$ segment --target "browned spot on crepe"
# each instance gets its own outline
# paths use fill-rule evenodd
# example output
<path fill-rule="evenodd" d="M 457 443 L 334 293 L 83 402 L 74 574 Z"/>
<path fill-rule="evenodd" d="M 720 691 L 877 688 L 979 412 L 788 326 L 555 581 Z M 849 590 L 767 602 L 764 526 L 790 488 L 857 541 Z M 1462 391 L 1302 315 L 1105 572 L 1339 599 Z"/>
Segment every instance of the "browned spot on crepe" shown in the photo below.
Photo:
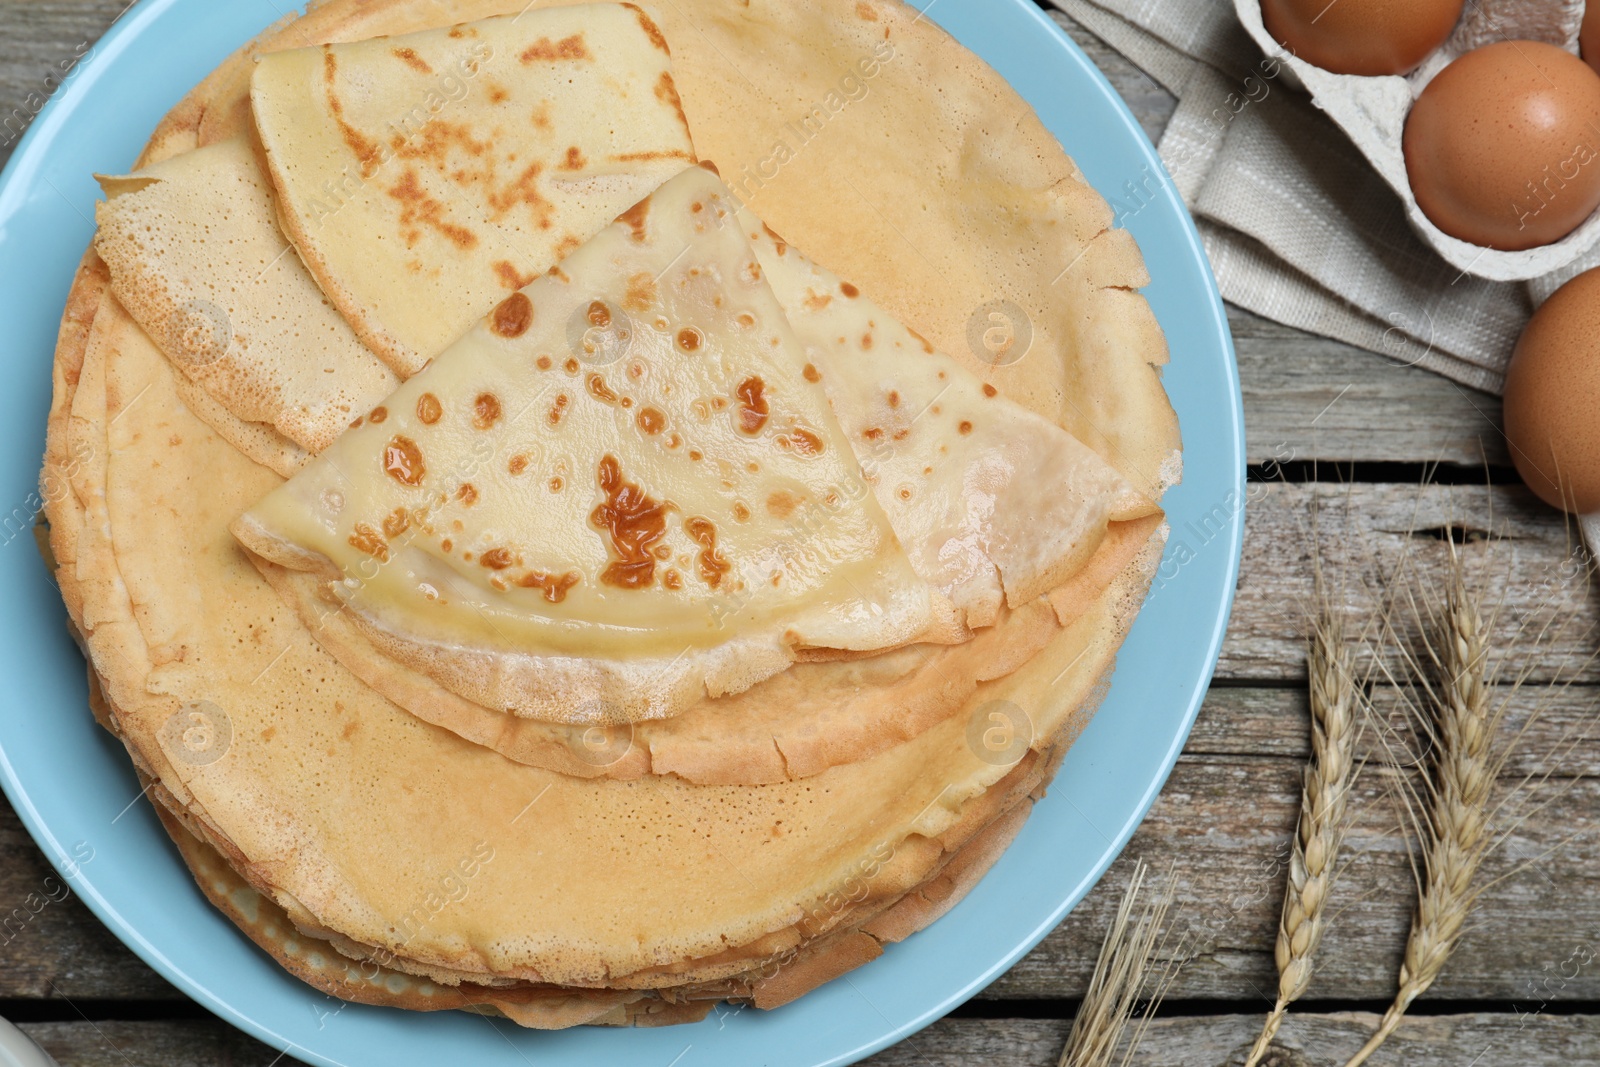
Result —
<path fill-rule="evenodd" d="M 739 400 L 738 427 L 744 433 L 753 435 L 759 432 L 766 423 L 769 413 L 769 404 L 764 392 L 764 382 L 760 377 L 752 376 L 740 382 L 736 389 L 736 394 Z"/>
<path fill-rule="evenodd" d="M 382 460 L 385 471 L 399 483 L 414 487 L 420 485 L 426 473 L 423 455 L 415 441 L 403 435 L 395 435 L 385 448 Z"/>
<path fill-rule="evenodd" d="M 518 58 L 524 63 L 541 61 L 592 59 L 586 46 L 583 35 L 579 33 L 568 36 L 552 42 L 549 38 L 540 38 L 522 52 Z"/>
<path fill-rule="evenodd" d="M 695 516 L 686 520 L 684 524 L 685 531 L 700 547 L 697 559 L 700 577 L 713 589 L 720 585 L 722 577 L 732 568 L 717 550 L 717 532 L 715 524 L 703 517 Z"/>
<path fill-rule="evenodd" d="M 413 69 L 423 74 L 433 74 L 433 68 L 417 54 L 414 49 L 407 47 L 401 47 L 393 49 L 394 55 Z"/>
<path fill-rule="evenodd" d="M 600 577 L 603 583 L 625 589 L 644 588 L 652 583 L 657 561 L 651 551 L 666 534 L 666 505 L 652 498 L 638 484 L 626 481 L 616 457 L 608 453 L 600 461 L 597 474 L 598 484 L 607 497 L 591 514 L 591 522 L 606 533 L 613 558 Z"/>
<path fill-rule="evenodd" d="M 634 240 L 643 241 L 646 235 L 645 223 L 648 214 L 650 201 L 646 198 L 641 200 L 623 212 L 618 217 L 618 221 L 625 223 L 629 227 Z"/>
<path fill-rule="evenodd" d="M 490 317 L 491 330 L 498 335 L 507 338 L 520 337 L 532 324 L 534 313 L 532 302 L 526 295 L 519 291 L 510 295 L 495 308 Z"/>

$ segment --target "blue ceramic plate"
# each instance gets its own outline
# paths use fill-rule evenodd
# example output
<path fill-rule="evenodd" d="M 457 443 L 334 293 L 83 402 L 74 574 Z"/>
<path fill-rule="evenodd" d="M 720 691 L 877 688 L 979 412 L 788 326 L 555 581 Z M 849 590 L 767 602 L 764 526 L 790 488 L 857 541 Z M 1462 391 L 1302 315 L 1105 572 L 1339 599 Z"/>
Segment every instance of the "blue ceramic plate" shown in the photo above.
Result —
<path fill-rule="evenodd" d="M 66 634 L 62 604 L 30 537 L 58 321 L 78 257 L 90 238 L 97 191 L 91 173 L 125 171 L 161 115 L 230 52 L 279 16 L 275 4 L 250 0 L 145 0 L 127 13 L 80 64 L 37 119 L 0 180 L 0 341 L 8 377 L 0 399 L 0 584 L 9 591 L 0 629 L 0 781 L 30 832 L 90 908 L 139 956 L 208 1009 L 266 1042 L 314 1064 L 633 1064 L 681 1067 L 722 1064 L 812 1067 L 850 1063 L 913 1033 L 984 988 L 1041 939 L 1093 885 L 1139 824 L 1179 754 L 1209 682 L 1231 603 L 1241 545 L 1244 461 L 1240 391 L 1225 317 L 1194 226 L 1169 184 L 1145 181 L 1165 171 L 1127 109 L 1095 67 L 1029 0 L 932 0 L 927 14 L 995 67 L 1029 100 L 1096 187 L 1114 196 L 1132 180 L 1144 191 L 1123 217 L 1143 250 L 1153 280 L 1146 293 L 1172 347 L 1165 382 L 1182 422 L 1186 478 L 1165 500 L 1174 533 L 1155 588 L 1122 650 L 1109 696 L 1015 843 L 978 887 L 946 917 L 862 969 L 772 1013 L 726 1011 L 690 1027 L 538 1033 L 460 1013 L 418 1014 L 341 1004 L 291 979 L 205 902 L 143 799 L 123 750 L 87 713 L 83 661 Z"/>

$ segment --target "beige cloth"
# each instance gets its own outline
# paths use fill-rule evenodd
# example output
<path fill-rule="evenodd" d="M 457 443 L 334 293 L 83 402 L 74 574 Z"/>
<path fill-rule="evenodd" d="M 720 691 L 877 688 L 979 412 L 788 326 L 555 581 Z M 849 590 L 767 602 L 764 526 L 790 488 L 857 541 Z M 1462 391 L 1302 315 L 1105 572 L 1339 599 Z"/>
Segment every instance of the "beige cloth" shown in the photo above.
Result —
<path fill-rule="evenodd" d="M 1366 348 L 1397 364 L 1422 366 L 1468 386 L 1498 394 L 1502 387 L 1504 366 L 1532 308 L 1567 278 L 1600 262 L 1595 251 L 1563 270 L 1526 283 L 1493 282 L 1462 273 L 1439 257 L 1409 228 L 1398 199 L 1349 140 L 1301 91 L 1291 88 L 1241 27 L 1230 0 L 1050 0 L 1053 4 L 1127 58 L 1180 99 L 1158 147 L 1176 189 L 1193 211 L 1224 299 L 1274 320 Z M 1130 189 L 1119 213 L 1138 210 L 1141 195 Z"/>

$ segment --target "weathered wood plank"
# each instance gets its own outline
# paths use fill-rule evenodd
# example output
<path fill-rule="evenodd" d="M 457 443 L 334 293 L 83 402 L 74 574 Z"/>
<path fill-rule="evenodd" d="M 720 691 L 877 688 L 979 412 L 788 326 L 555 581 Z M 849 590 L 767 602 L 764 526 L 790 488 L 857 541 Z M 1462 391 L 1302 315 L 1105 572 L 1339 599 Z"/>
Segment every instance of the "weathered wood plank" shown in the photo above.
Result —
<path fill-rule="evenodd" d="M 1600 710 L 1600 687 L 1585 685 L 1567 687 L 1502 685 L 1492 690 L 1491 706 L 1507 708 L 1501 736 L 1523 735 L 1505 766 L 1504 776 L 1600 777 L 1600 738 L 1593 727 Z M 1183 752 L 1189 757 L 1270 756 L 1303 759 L 1310 753 L 1310 728 L 1307 696 L 1304 688 L 1220 688 L 1211 691 Z M 1422 707 L 1424 696 L 1413 689 L 1400 690 L 1386 684 L 1372 686 L 1371 701 L 1386 724 L 1388 747 L 1421 754 L 1424 750 L 1406 709 Z M 1362 759 L 1384 760 L 1384 738 L 1375 730 L 1362 733 L 1357 752 Z"/>
<path fill-rule="evenodd" d="M 1260 464 L 1315 460 L 1327 463 L 1363 461 L 1510 466 L 1509 452 L 1501 428 L 1501 401 L 1420 368 L 1393 363 L 1378 355 L 1334 340 L 1309 335 L 1231 306 L 1228 310 L 1241 377 L 1249 463 Z"/>
<path fill-rule="evenodd" d="M 1600 1062 L 1600 1016 L 1528 1016 L 1482 1013 L 1409 1018 L 1373 1062 L 1374 1067 L 1463 1067 L 1481 1054 L 1480 1062 L 1496 1064 L 1574 1064 Z M 66 1067 L 208 1067 L 218 1064 L 254 1064 L 293 1067 L 301 1062 L 286 1055 L 274 1061 L 275 1051 L 214 1019 L 152 1022 L 115 1021 L 27 1024 L 21 1028 Z M 1064 1019 L 943 1019 L 909 1039 L 863 1062 L 870 1067 L 955 1067 L 1000 1063 L 1022 1067 L 1054 1067 L 1070 1023 Z M 1140 1046 L 1137 1062 L 1148 1067 L 1230 1067 L 1240 1064 L 1261 1022 L 1257 1015 L 1222 1015 L 1210 1017 L 1157 1018 Z M 1280 1033 L 1271 1067 L 1303 1067 L 1341 1062 L 1363 1042 L 1377 1016 L 1364 1013 L 1291 1014 Z"/>
<path fill-rule="evenodd" d="M 171 999 L 175 1004 L 184 1001 L 181 994 L 122 945 L 71 892 L 71 886 L 56 873 L 27 834 L 10 805 L 0 798 L 0 998 Z"/>
<path fill-rule="evenodd" d="M 1288 847 L 1297 814 L 1301 764 L 1298 759 L 1251 756 L 1184 756 L 1136 836 L 1103 881 L 1044 942 L 985 992 L 990 997 L 1046 998 L 1082 995 L 1102 936 L 1137 856 L 1160 871 L 1173 864 L 1179 887 L 1172 920 L 1185 937 L 1184 966 L 1170 996 L 1264 1002 L 1277 986 L 1272 951 Z M 1427 997 L 1533 1006 L 1542 1001 L 1600 1000 L 1600 962 L 1577 963 L 1572 954 L 1600 956 L 1600 842 L 1595 836 L 1600 780 L 1581 778 L 1529 786 L 1496 826 L 1510 841 L 1483 864 L 1484 892 L 1470 933 Z M 1339 916 L 1324 941 L 1310 995 L 1315 998 L 1382 1001 L 1391 995 L 1414 899 L 1414 885 L 1392 798 L 1378 773 L 1369 773 L 1352 790 L 1353 825 L 1346 846 L 1349 863 L 1334 894 Z M 1513 820 L 1542 804 L 1549 805 L 1518 826 Z"/>
<path fill-rule="evenodd" d="M 1426 486 L 1399 484 L 1310 485 L 1263 482 L 1249 486 L 1240 584 L 1217 672 L 1219 679 L 1276 682 L 1304 679 L 1304 608 L 1312 594 L 1312 564 L 1319 541 L 1323 565 L 1332 583 L 1343 585 L 1354 632 L 1374 622 L 1382 578 L 1408 559 L 1425 583 L 1438 583 L 1450 548 L 1446 535 L 1468 540 L 1459 548 L 1487 603 L 1500 611 L 1493 662 L 1510 671 L 1530 664 L 1541 679 L 1563 676 L 1600 679 L 1594 658 L 1600 623 L 1600 596 L 1582 580 L 1582 566 L 1572 552 L 1578 535 L 1560 513 L 1543 505 L 1521 486 Z M 1209 520 L 1182 523 L 1173 531 L 1168 558 L 1156 579 L 1157 590 L 1200 554 L 1226 551 L 1221 537 L 1214 536 L 1231 504 L 1219 499 Z M 1528 640 L 1511 640 L 1518 627 L 1552 622 L 1558 629 L 1536 650 Z M 1392 670 L 1400 671 L 1399 657 L 1390 655 Z"/>
<path fill-rule="evenodd" d="M 49 96 L 93 49 L 95 42 L 128 5 L 128 0 L 0 0 L 0 166 L 4 163 Z"/>
<path fill-rule="evenodd" d="M 23 1024 L 20 1028 L 64 1067 L 216 1067 L 220 1065 L 253 1065 L 279 1067 L 298 1067 L 302 1061 L 279 1054 L 260 1042 L 218 1020 L 208 1018 L 167 1021 L 84 1021 Z"/>
<path fill-rule="evenodd" d="M 1465 1067 L 1475 1062 L 1487 1065 L 1592 1063 L 1600 1061 L 1600 1018 L 1592 1016 L 1531 1017 L 1522 1025 L 1514 1015 L 1463 1014 L 1409 1019 L 1371 1061 L 1374 1067 Z M 1070 1024 L 1064 1021 L 1025 1019 L 945 1019 L 915 1037 L 864 1062 L 871 1067 L 961 1067 L 971 1064 L 1003 1063 L 1017 1067 L 1053 1067 Z M 1234 1067 L 1241 1064 L 1260 1026 L 1259 1016 L 1226 1015 L 1209 1017 L 1155 1019 L 1134 1060 L 1143 1067 Z M 1341 1063 L 1362 1045 L 1377 1017 L 1362 1013 L 1289 1015 L 1266 1067 L 1303 1067 Z"/>

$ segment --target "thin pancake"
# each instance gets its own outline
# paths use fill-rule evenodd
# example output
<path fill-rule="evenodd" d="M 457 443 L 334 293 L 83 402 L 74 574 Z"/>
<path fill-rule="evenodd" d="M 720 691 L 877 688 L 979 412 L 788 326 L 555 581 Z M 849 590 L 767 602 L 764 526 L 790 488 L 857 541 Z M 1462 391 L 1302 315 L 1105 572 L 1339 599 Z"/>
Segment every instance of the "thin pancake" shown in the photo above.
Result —
<path fill-rule="evenodd" d="M 257 892 L 216 851 L 200 841 L 166 805 L 157 802 L 156 813 L 207 898 L 273 959 L 296 977 L 324 993 L 346 1001 L 416 1011 L 457 1010 L 486 1010 L 505 1016 L 527 1028 L 552 1029 L 595 1023 L 614 1013 L 627 1014 L 627 1008 L 645 996 L 639 991 L 569 991 L 557 989 L 505 989 L 467 984 L 445 986 L 376 964 L 356 962 L 340 954 L 330 945 L 296 932 L 285 911 Z"/>
<path fill-rule="evenodd" d="M 280 433 L 271 425 L 241 419 L 230 411 L 210 393 L 186 375 L 180 375 L 174 385 L 188 408 L 226 441 L 256 462 L 287 478 L 305 466 L 313 456 L 305 448 Z"/>
<path fill-rule="evenodd" d="M 860 960 L 859 950 L 846 950 L 848 946 L 863 943 L 859 934 L 831 936 L 824 944 L 804 950 L 798 957 L 787 951 L 762 963 L 759 979 L 727 979 L 694 994 L 710 996 L 741 995 L 764 1007 L 780 1003 Z M 912 891 L 917 909 L 927 922 L 944 910 L 950 885 L 968 886 L 1018 826 L 1018 817 L 1001 820 L 993 830 L 978 832 L 975 838 L 958 823 L 945 832 L 947 858 L 936 865 L 933 880 Z M 1004 781 L 1018 780 L 1009 790 L 1010 800 L 1001 795 L 991 797 L 1001 807 L 969 806 L 962 820 L 969 823 L 975 818 L 986 825 L 984 810 L 1009 811 L 1020 797 L 1036 795 L 1048 768 L 1036 763 L 1033 774 L 1017 779 L 1021 764 Z M 522 1006 L 519 1011 L 514 1003 L 507 1013 L 527 1025 L 551 1025 L 550 1005 Z M 644 1009 L 645 1015 L 630 1007 L 626 1020 L 636 1023 L 678 1021 L 681 1017 L 671 1013 Z M 503 1001 L 519 996 L 512 990 L 496 989 L 481 995 Z M 903 927 L 897 936 L 890 928 L 872 936 L 887 941 L 905 934 Z M 300 965 L 315 954 L 293 950 Z M 165 789 L 157 787 L 154 794 L 165 802 L 171 802 Z M 907 897 L 892 907 L 897 914 L 906 908 Z M 557 1005 L 563 1012 L 577 1010 L 575 1005 Z M 601 1018 L 594 1021 L 619 1022 L 624 1019 Z M 956 843 L 971 839 L 971 849 Z M 825 958 L 817 959 L 816 950 L 824 950 Z M 326 962 L 317 966 L 326 972 Z"/>
<path fill-rule="evenodd" d="M 40 495 L 48 528 L 48 545 L 52 572 L 60 574 L 63 564 L 74 567 L 83 523 L 82 500 L 75 482 L 79 464 L 92 459 L 92 453 L 74 452 L 69 438 L 71 409 L 77 391 L 93 321 L 108 283 L 108 274 L 92 248 L 86 252 L 71 287 L 60 327 L 52 367 L 52 400 L 47 420 L 46 447 L 40 477 Z M 76 621 L 82 617 L 82 598 L 76 581 L 56 581 L 67 608 L 72 636 L 82 646 L 82 637 Z"/>
<path fill-rule="evenodd" d="M 1065 581 L 1091 556 L 1110 522 L 1148 517 L 1159 509 L 1098 455 L 1054 423 L 1017 404 L 888 314 L 869 294 L 813 262 L 745 209 L 738 218 L 806 353 L 809 378 L 820 380 L 899 539 L 908 548 L 915 570 L 956 604 L 969 627 L 991 625 L 1003 599 L 1014 610 Z"/>
<path fill-rule="evenodd" d="M 1150 278 L 1128 232 L 1112 228 L 1113 213 L 1014 89 L 918 10 L 894 0 L 825 0 L 801 5 L 772 0 L 676 0 L 650 9 L 673 48 L 673 73 L 701 156 L 720 160 L 731 188 L 776 230 L 873 295 L 889 312 L 1025 406 L 1059 423 L 1094 448 L 1152 500 L 1177 480 L 1181 469 L 1177 423 L 1158 374 L 1168 358 L 1165 340 L 1140 289 Z M 358 3 L 330 0 L 281 33 L 280 39 L 349 40 L 522 11 L 519 0 L 460 0 L 449 5 L 398 0 Z M 218 77 L 200 134 L 238 132 L 237 111 Z M 991 329 L 1011 337 L 998 348 L 983 340 Z M 562 0 L 535 0 L 536 10 Z"/>
<path fill-rule="evenodd" d="M 1113 228 L 1113 213 L 1016 90 L 915 7 L 892 0 L 831 0 L 802 4 L 768 0 L 674 0 L 659 9 L 663 32 L 672 41 L 679 87 L 701 157 L 718 160 L 730 187 L 769 225 L 972 370 L 1094 448 L 1147 496 L 1154 500 L 1179 474 L 1177 423 L 1158 376 L 1169 355 L 1159 327 L 1139 290 L 1150 278 L 1129 232 Z M 1010 343 L 986 344 L 990 330 L 1011 334 Z"/>
<path fill-rule="evenodd" d="M 315 11 L 303 22 L 314 22 L 322 18 L 320 25 L 331 32 L 352 32 L 352 34 L 364 35 L 374 27 L 387 26 L 386 18 L 393 22 L 398 22 L 416 17 L 417 12 L 425 9 L 424 18 L 429 14 L 439 14 L 429 5 L 362 5 L 358 6 L 335 3 Z M 1125 406 L 1117 406 L 1117 389 L 1106 389 L 1106 379 L 1110 378 L 1109 374 L 1102 374 L 1102 381 L 1094 382 L 1094 386 L 1085 398 L 1085 405 L 1094 411 L 1115 410 L 1114 422 L 1120 422 L 1120 427 L 1130 434 L 1136 435 L 1147 434 L 1149 427 L 1139 427 L 1138 410 L 1131 411 Z M 1132 348 L 1110 343 L 1103 355 L 1115 365 L 1109 370 L 1116 371 L 1125 370 L 1128 365 L 1136 359 L 1141 351 L 1136 343 Z M 227 110 L 225 106 L 202 110 L 202 128 L 210 121 L 210 117 L 216 118 L 215 126 L 226 126 L 229 121 L 221 116 L 225 114 L 237 114 L 237 110 Z M 848 18 L 848 3 L 825 3 L 819 6 L 819 11 L 825 14 L 837 8 L 835 24 L 841 27 L 845 26 Z M 719 22 L 717 18 L 703 18 L 701 24 L 708 27 L 715 35 L 726 31 L 733 23 L 730 18 Z M 715 17 L 714 5 L 692 5 L 694 10 L 689 19 L 702 13 L 701 8 Z M 832 190 L 817 189 L 815 203 L 826 203 L 827 198 L 832 197 Z M 1112 273 L 1102 269 L 1097 276 L 1100 283 L 1114 277 Z M 99 649 L 99 655 L 103 659 L 115 655 L 107 648 L 108 642 Z M 852 277 L 862 277 L 862 273 L 852 267 L 843 266 L 843 270 Z M 1110 341 L 1112 334 L 1102 332 L 1099 336 L 1103 344 Z M 962 168 L 955 168 L 938 172 L 943 174 L 962 173 Z M 923 22 L 923 29 L 934 35 L 938 34 L 927 22 Z M 764 56 L 759 61 L 764 70 L 771 58 Z M 1060 151 L 1049 145 L 1045 155 L 1056 154 Z M 901 136 L 904 131 L 898 130 L 890 130 L 890 137 Z M 1139 338 L 1139 330 L 1135 330 L 1130 335 L 1136 342 Z M 1068 368 L 1067 373 L 1080 373 L 1081 368 Z M 914 151 L 918 147 L 913 138 L 909 147 Z M 1082 261 L 1087 262 L 1094 258 L 1094 254 L 1088 254 Z M 994 128 L 1011 128 L 1007 123 L 1001 123 Z M 797 234 L 798 230 L 783 226 L 791 234 Z M 1084 322 L 1093 322 L 1097 317 L 1090 315 Z M 964 79 L 970 73 L 970 69 L 960 73 Z M 1135 285 L 1131 280 L 1125 280 L 1122 285 Z M 59 512 L 70 512 L 70 506 L 65 509 L 55 509 Z M 828 259 L 837 266 L 843 265 L 834 259 Z M 780 56 L 776 61 L 780 64 L 786 60 Z M 934 142 L 928 141 L 925 146 L 934 147 Z M 1134 318 L 1134 325 L 1138 326 L 1138 318 Z M 1174 444 L 1177 437 L 1170 437 Z M 918 322 L 914 318 L 910 318 L 910 322 Z M 441 17 L 433 21 L 444 21 Z M 862 181 L 862 176 L 858 176 L 858 181 Z M 913 26 L 911 32 L 917 32 Z M 989 72 L 989 78 L 995 77 Z M 1115 285 L 1114 279 L 1109 285 Z M 875 5 L 858 5 L 868 7 Z M 460 11 L 459 6 L 453 10 Z M 1101 371 L 1107 370 L 1102 366 Z M 909 286 L 914 290 L 915 286 Z"/>
<path fill-rule="evenodd" d="M 177 367 L 241 421 L 266 424 L 312 453 L 327 447 L 352 420 L 395 388 L 400 380 L 364 346 L 319 289 L 277 229 L 269 186 L 248 143 L 239 137 L 187 153 L 123 177 L 100 179 L 109 199 L 98 206 L 96 246 L 111 269 L 113 293 Z"/>
<path fill-rule="evenodd" d="M 840 952 L 825 943 L 764 961 L 745 978 L 671 988 L 672 1003 L 661 1001 L 659 992 L 640 990 L 601 991 L 520 983 L 508 986 L 443 985 L 367 960 L 351 959 L 330 943 L 297 931 L 287 913 L 252 887 L 225 859 L 184 826 L 183 817 L 157 802 L 156 812 L 208 899 L 279 964 L 315 988 L 346 1001 L 423 1011 L 461 1009 L 501 1014 L 524 1026 L 547 1029 L 576 1025 L 656 1025 L 702 1018 L 715 1000 L 740 998 L 766 1008 L 787 1002 L 845 971 L 860 952 Z M 1024 795 L 953 853 L 936 874 L 861 928 L 876 943 L 899 941 L 943 916 L 980 879 L 1019 830 L 1031 809 L 1032 797 Z M 699 1010 L 680 1014 L 671 1008 L 699 1003 Z M 153 782 L 158 800 L 165 793 Z"/>
<path fill-rule="evenodd" d="M 623 988 L 661 991 L 673 997 L 756 998 L 794 987 L 796 978 L 786 973 L 793 964 L 818 956 L 852 956 L 848 944 L 862 945 L 854 931 L 868 929 L 879 942 L 897 940 L 942 914 L 950 903 L 949 894 L 964 892 L 1016 831 L 1019 811 L 1041 796 L 1064 751 L 1053 743 L 1037 753 L 1027 753 L 996 785 L 964 807 L 961 818 L 935 839 L 916 838 L 894 849 L 880 848 L 868 859 L 841 890 L 799 918 L 791 930 L 776 931 L 750 945 L 704 960 L 653 968 L 611 980 Z M 292 900 L 283 916 L 300 936 L 327 943 L 338 953 L 364 966 L 428 979 L 456 989 L 485 983 L 498 996 L 524 991 L 551 992 L 560 987 L 457 971 L 412 960 L 397 951 L 363 944 L 322 928 Z M 480 864 L 473 862 L 441 882 L 439 910 L 458 900 Z M 176 805 L 163 787 L 154 783 L 150 795 L 177 816 L 192 833 L 211 840 L 207 826 Z M 240 881 L 256 881 L 260 877 L 238 855 L 226 861 Z M 919 866 L 927 868 L 920 884 L 907 880 Z M 277 949 L 261 940 L 256 929 L 246 930 L 274 954 Z M 230 841 L 219 846 L 227 856 L 237 852 Z"/>
<path fill-rule="evenodd" d="M 821 389 L 803 373 L 804 356 L 741 231 L 731 223 L 723 185 L 709 170 L 691 166 L 627 212 L 550 273 L 515 294 L 295 477 L 252 506 L 233 528 L 246 548 L 274 564 L 321 574 L 331 595 L 382 653 L 477 704 L 545 721 L 599 725 L 669 717 L 708 696 L 740 692 L 793 663 L 797 647 L 876 652 L 941 632 L 929 587 L 917 576 L 867 485 Z"/>
<path fill-rule="evenodd" d="M 510 291 L 518 290 L 695 157 L 658 30 L 638 8 L 596 3 L 562 11 L 533 12 L 376 40 L 268 54 L 257 66 L 251 85 L 252 108 L 285 230 L 321 287 L 368 345 L 404 377 L 416 372 Z"/>
<path fill-rule="evenodd" d="M 378 652 L 343 614 L 329 612 L 314 576 L 263 564 L 263 574 L 316 634 L 318 642 L 365 683 L 418 716 L 519 762 L 580 777 L 637 778 L 647 774 L 673 774 L 702 785 L 766 784 L 811 776 L 839 764 L 868 758 L 912 737 L 962 708 L 980 683 L 1006 676 L 1044 648 L 1060 627 L 1073 624 L 1110 592 L 1116 577 L 1136 560 L 1160 525 L 1159 517 L 1112 525 L 1085 571 L 1087 578 L 1061 587 L 1060 598 L 1083 598 L 1067 618 L 1043 599 L 1014 613 L 1003 608 L 1000 620 L 961 645 L 915 646 L 859 660 L 800 663 L 741 694 L 708 699 L 671 718 L 610 727 L 568 726 L 512 717 L 466 700 Z"/>

